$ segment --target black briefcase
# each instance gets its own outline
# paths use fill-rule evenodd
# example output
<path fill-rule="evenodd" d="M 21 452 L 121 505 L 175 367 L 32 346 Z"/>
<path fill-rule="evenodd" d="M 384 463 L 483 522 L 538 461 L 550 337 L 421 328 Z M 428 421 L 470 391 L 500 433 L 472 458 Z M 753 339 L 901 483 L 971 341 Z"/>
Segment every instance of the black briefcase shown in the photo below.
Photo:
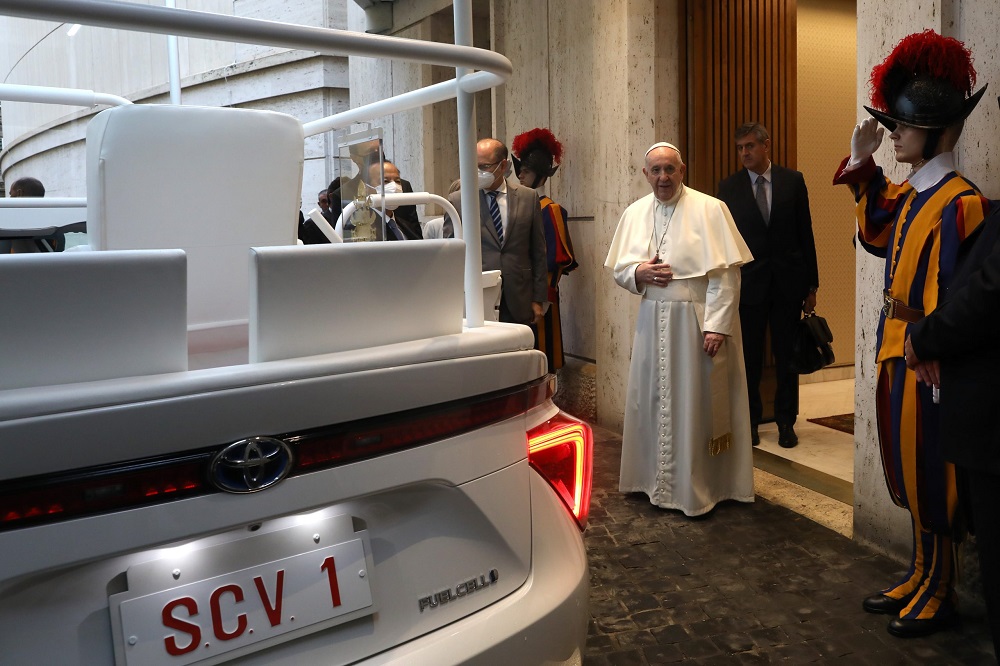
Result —
<path fill-rule="evenodd" d="M 791 366 L 793 370 L 799 374 L 809 374 L 828 366 L 835 361 L 834 353 L 831 345 L 833 337 L 826 320 L 813 312 L 804 315 L 797 325 L 794 333 Z"/>

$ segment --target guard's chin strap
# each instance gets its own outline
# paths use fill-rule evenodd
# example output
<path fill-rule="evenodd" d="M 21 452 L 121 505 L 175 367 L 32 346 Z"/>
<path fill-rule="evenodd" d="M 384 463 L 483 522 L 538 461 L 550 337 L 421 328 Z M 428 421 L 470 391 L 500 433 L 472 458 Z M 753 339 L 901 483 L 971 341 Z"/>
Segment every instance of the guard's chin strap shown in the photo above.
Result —
<path fill-rule="evenodd" d="M 943 134 L 943 129 L 928 129 L 924 147 L 922 153 L 922 157 L 926 160 L 932 159 L 935 155 L 936 150 Z"/>

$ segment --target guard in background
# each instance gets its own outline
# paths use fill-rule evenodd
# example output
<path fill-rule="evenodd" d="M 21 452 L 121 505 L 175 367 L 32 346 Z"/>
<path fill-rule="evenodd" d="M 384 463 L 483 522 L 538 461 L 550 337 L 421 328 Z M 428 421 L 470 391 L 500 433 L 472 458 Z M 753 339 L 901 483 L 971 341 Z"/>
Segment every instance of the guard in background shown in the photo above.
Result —
<path fill-rule="evenodd" d="M 547 253 L 548 306 L 543 319 L 539 322 L 536 331 L 536 348 L 544 352 L 548 359 L 549 372 L 554 372 L 564 365 L 558 284 L 563 275 L 575 269 L 578 265 L 574 258 L 572 243 L 567 225 L 568 212 L 544 193 L 543 188 L 547 181 L 558 169 L 563 149 L 561 144 L 547 128 L 536 128 L 514 137 L 511 148 L 514 170 L 521 184 L 538 192 L 542 211 Z"/>

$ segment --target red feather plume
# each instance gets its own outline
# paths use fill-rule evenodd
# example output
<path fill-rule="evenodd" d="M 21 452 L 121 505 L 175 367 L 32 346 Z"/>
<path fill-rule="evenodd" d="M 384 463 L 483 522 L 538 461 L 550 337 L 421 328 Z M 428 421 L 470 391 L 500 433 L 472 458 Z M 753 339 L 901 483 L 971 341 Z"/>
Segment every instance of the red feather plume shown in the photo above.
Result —
<path fill-rule="evenodd" d="M 887 111 L 889 103 L 885 96 L 892 93 L 891 89 L 894 82 L 907 81 L 912 77 L 927 77 L 946 80 L 956 89 L 963 92 L 966 97 L 970 95 L 976 81 L 976 73 L 972 63 L 972 54 L 961 41 L 940 35 L 929 29 L 919 33 L 914 33 L 902 39 L 883 63 L 874 67 L 869 80 L 872 106 L 878 110 Z"/>
<path fill-rule="evenodd" d="M 563 149 L 561 144 L 548 128 L 536 128 L 516 136 L 513 141 L 511 147 L 513 154 L 519 157 L 526 154 L 527 150 L 536 142 L 541 144 L 552 156 L 555 163 L 559 165 L 561 158 Z"/>

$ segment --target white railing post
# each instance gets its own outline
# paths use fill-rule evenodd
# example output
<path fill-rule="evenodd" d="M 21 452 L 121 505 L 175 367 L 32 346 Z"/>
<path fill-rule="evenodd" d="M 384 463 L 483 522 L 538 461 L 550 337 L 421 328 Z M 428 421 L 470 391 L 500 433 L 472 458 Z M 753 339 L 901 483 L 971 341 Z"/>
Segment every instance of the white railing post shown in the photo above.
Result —
<path fill-rule="evenodd" d="M 481 238 L 477 168 L 476 139 L 477 133 L 474 94 L 461 88 L 462 78 L 472 73 L 467 67 L 456 67 L 456 77 L 459 83 L 457 95 L 459 158 L 461 189 L 461 211 L 463 235 L 466 245 L 465 277 L 466 327 L 474 328 L 483 326 Z M 473 24 L 471 0 L 456 0 L 453 4 L 455 45 L 473 46 Z"/>
<path fill-rule="evenodd" d="M 114 106 L 133 104 L 128 100 L 118 96 L 104 93 L 97 93 L 91 90 L 10 84 L 0 84 L 0 100 L 91 107 L 99 105 Z"/>
<path fill-rule="evenodd" d="M 175 35 L 167 35 L 168 67 L 168 76 L 170 95 L 170 102 L 174 105 L 181 105 L 180 73 L 178 45 L 178 37 Z M 175 0 L 165 0 L 165 6 L 172 9 L 176 7 Z"/>

